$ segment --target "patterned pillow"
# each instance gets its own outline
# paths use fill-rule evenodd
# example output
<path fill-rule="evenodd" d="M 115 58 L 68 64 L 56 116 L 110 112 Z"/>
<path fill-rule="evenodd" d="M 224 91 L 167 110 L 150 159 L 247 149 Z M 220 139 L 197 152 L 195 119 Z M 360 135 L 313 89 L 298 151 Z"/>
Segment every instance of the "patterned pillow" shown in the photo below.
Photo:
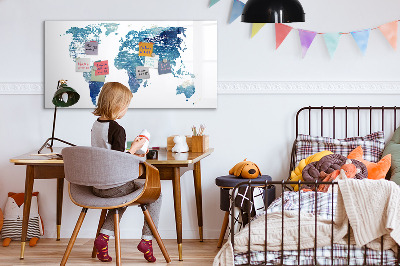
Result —
<path fill-rule="evenodd" d="M 347 157 L 350 152 L 358 146 L 361 146 L 364 152 L 364 159 L 371 162 L 377 162 L 380 160 L 384 147 L 384 135 L 383 131 L 378 131 L 362 137 L 354 137 L 342 139 L 335 139 L 327 137 L 322 137 L 299 134 L 296 140 L 295 153 L 295 160 L 296 166 L 303 159 L 320 151 L 327 150 L 337 154 L 340 154 Z"/>

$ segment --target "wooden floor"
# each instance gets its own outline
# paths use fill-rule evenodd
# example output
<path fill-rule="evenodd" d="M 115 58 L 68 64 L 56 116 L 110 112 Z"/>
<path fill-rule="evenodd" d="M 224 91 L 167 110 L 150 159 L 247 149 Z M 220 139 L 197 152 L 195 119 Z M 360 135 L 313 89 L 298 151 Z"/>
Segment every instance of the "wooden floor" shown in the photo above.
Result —
<path fill-rule="evenodd" d="M 217 244 L 217 240 L 204 240 L 204 242 L 199 242 L 199 240 L 183 240 L 183 261 L 178 261 L 178 252 L 176 240 L 163 240 L 172 261 L 170 264 L 166 263 L 156 242 L 154 240 L 153 247 L 157 260 L 155 264 L 150 264 L 143 258 L 143 254 L 136 249 L 136 247 L 140 240 L 127 240 L 121 239 L 122 255 L 122 265 L 170 265 L 168 266 L 177 265 L 212 265 L 213 259 L 219 250 L 216 248 Z M 4 247 L 0 246 L 0 265 L 59 265 L 68 243 L 69 239 L 63 239 L 60 241 L 55 241 L 55 239 L 40 239 L 36 247 L 32 247 L 26 246 L 25 257 L 24 261 L 19 259 L 20 249 L 20 242 L 12 241 L 9 247 Z M 77 239 L 68 261 L 67 265 L 115 265 L 114 259 L 114 244 L 112 238 L 110 242 L 109 253 L 113 258 L 113 263 L 108 263 L 100 262 L 99 260 L 91 258 L 91 253 L 93 245 L 93 240 L 89 239 Z"/>

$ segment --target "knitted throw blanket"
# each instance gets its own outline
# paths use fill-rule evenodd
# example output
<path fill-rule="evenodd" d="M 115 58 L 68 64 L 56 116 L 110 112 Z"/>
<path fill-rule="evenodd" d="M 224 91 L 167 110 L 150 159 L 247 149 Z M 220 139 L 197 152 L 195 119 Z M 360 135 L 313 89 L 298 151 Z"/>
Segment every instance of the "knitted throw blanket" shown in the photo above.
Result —
<path fill-rule="evenodd" d="M 335 219 L 335 229 L 339 231 L 347 230 L 348 220 L 352 230 L 352 238 L 358 246 L 367 245 L 370 249 L 380 250 L 380 237 L 384 236 L 384 249 L 395 249 L 396 243 L 400 243 L 400 187 L 392 181 L 382 179 L 378 180 L 365 179 L 363 180 L 346 179 L 338 181 L 339 185 L 339 189 Z"/>
<path fill-rule="evenodd" d="M 298 230 L 300 229 L 300 248 L 302 249 L 313 248 L 315 239 L 315 216 L 310 213 L 300 213 L 301 224 L 299 229 L 298 224 L 299 215 L 297 211 L 285 211 L 283 214 L 284 224 L 283 241 L 285 250 L 297 250 L 298 246 Z M 272 251 L 277 251 L 281 250 L 282 228 L 282 212 L 268 214 L 267 219 L 267 250 Z M 265 241 L 265 215 L 261 215 L 251 223 L 250 251 L 264 251 Z M 331 220 L 323 219 L 317 216 L 317 247 L 322 247 L 331 244 L 331 234 L 332 226 Z M 214 259 L 213 266 L 234 265 L 234 252 L 229 240 L 221 249 Z M 235 235 L 235 252 L 239 253 L 243 252 L 247 252 L 249 237 L 249 228 L 247 224 L 242 230 Z M 338 242 L 343 244 L 340 238 Z"/>

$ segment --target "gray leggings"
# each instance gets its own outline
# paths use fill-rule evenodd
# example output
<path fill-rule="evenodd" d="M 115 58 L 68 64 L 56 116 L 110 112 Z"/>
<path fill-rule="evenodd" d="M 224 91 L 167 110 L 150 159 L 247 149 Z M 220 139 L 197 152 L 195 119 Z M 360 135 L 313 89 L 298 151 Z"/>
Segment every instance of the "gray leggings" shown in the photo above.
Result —
<path fill-rule="evenodd" d="M 106 198 L 121 197 L 129 194 L 143 187 L 145 182 L 139 182 L 134 180 L 122 185 L 117 187 L 106 189 L 98 189 L 93 187 L 93 194 L 99 197 Z M 150 204 L 145 204 L 154 222 L 156 227 L 158 228 L 159 218 L 162 201 L 162 195 L 160 194 L 159 198 L 154 202 Z M 101 233 L 111 236 L 114 236 L 114 221 L 113 216 L 115 213 L 115 209 L 110 209 L 112 210 L 108 210 L 106 218 L 100 232 Z M 153 236 L 149 226 L 145 220 L 142 232 L 142 239 L 151 240 Z M 120 220 L 127 207 L 118 208 L 118 209 Z"/>

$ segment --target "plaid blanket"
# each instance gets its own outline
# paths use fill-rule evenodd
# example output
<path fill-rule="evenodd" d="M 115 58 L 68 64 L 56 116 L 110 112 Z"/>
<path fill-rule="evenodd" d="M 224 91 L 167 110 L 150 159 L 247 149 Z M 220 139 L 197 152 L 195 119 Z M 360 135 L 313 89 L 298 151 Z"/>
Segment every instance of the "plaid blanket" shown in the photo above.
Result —
<path fill-rule="evenodd" d="M 306 192 L 294 192 L 291 191 L 283 193 L 285 194 L 277 199 L 268 207 L 267 214 L 282 211 L 282 203 L 284 210 L 292 210 L 297 211 L 300 207 L 300 211 L 315 214 L 327 219 L 332 219 L 332 212 L 335 216 L 336 200 L 336 194 L 317 192 L 317 196 L 314 191 Z M 375 265 L 381 265 L 381 260 L 383 258 L 383 265 L 395 265 L 396 259 L 394 252 L 391 250 L 386 250 L 382 253 L 383 257 L 381 258 L 381 252 L 362 247 L 358 247 L 354 245 L 350 245 L 350 261 L 349 265 Z M 348 245 L 333 244 L 333 255 L 334 259 L 332 264 L 332 247 L 328 246 L 316 249 L 317 265 L 343 265 L 347 265 L 348 255 Z M 298 265 L 298 259 L 300 259 L 300 265 L 314 265 L 314 249 L 301 250 L 299 256 L 297 250 L 287 251 L 285 250 L 283 254 L 283 265 Z M 267 251 L 267 253 L 263 252 L 250 252 L 250 265 L 265 264 L 265 254 L 267 258 L 266 265 L 281 265 L 281 251 Z M 248 264 L 248 253 L 235 254 L 235 265 L 241 265 Z M 261 215 L 265 215 L 265 212 L 254 217 L 255 220 Z"/>
<path fill-rule="evenodd" d="M 278 212 L 282 210 L 282 202 L 283 204 L 283 210 L 292 210 L 297 211 L 300 207 L 300 211 L 303 212 L 315 214 L 321 216 L 321 218 L 330 219 L 332 218 L 332 213 L 335 214 L 336 203 L 336 194 L 320 192 L 317 192 L 317 197 L 315 197 L 315 192 L 311 191 L 307 192 L 300 192 L 286 191 L 284 195 L 276 199 L 268 208 L 267 212 L 269 213 Z"/>
<path fill-rule="evenodd" d="M 333 262 L 332 259 L 332 251 L 331 246 L 324 247 L 316 249 L 317 261 L 316 265 L 324 265 L 329 266 L 334 265 L 381 265 L 381 255 L 379 251 L 361 248 L 354 245 L 350 245 L 350 259 L 348 264 L 348 252 L 347 245 L 333 244 Z M 314 265 L 314 249 L 306 249 L 300 251 L 300 265 Z M 284 251 L 283 256 L 283 265 L 298 265 L 298 257 L 297 251 Z M 267 260 L 266 265 L 281 265 L 281 252 L 267 251 Z M 250 265 L 264 264 L 265 252 L 250 252 Z M 396 265 L 396 260 L 394 252 L 391 250 L 387 250 L 383 252 L 383 265 Z M 235 265 L 248 265 L 248 253 L 235 254 Z M 365 252 L 366 254 L 365 260 L 364 257 Z"/>

